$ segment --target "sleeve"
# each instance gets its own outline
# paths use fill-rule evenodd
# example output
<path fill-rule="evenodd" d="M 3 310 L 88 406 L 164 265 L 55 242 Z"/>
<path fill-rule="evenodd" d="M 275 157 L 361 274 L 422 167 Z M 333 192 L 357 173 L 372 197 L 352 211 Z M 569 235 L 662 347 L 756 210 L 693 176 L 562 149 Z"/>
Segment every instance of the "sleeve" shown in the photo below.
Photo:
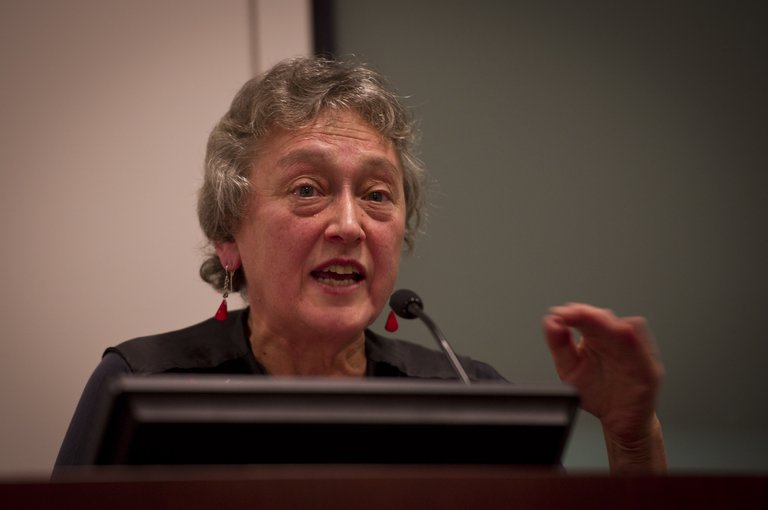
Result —
<path fill-rule="evenodd" d="M 92 439 L 94 423 L 100 413 L 107 381 L 111 378 L 119 375 L 131 373 L 131 369 L 120 355 L 113 353 L 107 353 L 88 380 L 67 431 L 55 463 L 54 476 L 58 467 L 89 464 L 90 459 L 87 458 L 89 444 Z"/>
<path fill-rule="evenodd" d="M 472 379 L 475 381 L 499 381 L 508 382 L 497 370 L 490 365 L 483 362 L 475 361 L 473 359 L 474 373 L 475 377 Z"/>

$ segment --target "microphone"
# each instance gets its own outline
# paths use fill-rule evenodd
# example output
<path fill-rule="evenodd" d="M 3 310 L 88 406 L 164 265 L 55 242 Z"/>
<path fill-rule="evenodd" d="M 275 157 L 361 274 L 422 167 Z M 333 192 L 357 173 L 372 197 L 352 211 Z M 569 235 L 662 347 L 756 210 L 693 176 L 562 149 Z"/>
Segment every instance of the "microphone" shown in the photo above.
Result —
<path fill-rule="evenodd" d="M 447 357 L 460 380 L 465 384 L 470 385 L 470 380 L 465 371 L 447 340 L 432 319 L 424 313 L 422 299 L 414 292 L 407 289 L 401 289 L 393 293 L 390 299 L 389 304 L 391 308 L 399 317 L 407 319 L 420 318 L 426 325 L 442 350 Z"/>

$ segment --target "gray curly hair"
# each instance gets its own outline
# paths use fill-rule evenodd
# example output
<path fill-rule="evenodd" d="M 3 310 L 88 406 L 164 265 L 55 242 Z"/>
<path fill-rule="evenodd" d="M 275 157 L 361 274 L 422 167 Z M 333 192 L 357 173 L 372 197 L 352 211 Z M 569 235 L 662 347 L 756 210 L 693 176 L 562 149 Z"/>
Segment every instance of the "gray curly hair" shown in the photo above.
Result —
<path fill-rule="evenodd" d="M 354 111 L 382 135 L 392 141 L 401 161 L 406 208 L 406 221 L 404 239 L 410 251 L 413 247 L 415 234 L 423 215 L 424 167 L 414 154 L 417 134 L 411 114 L 402 104 L 383 76 L 363 64 L 325 59 L 320 57 L 283 60 L 262 76 L 249 80 L 235 96 L 229 110 L 211 132 L 207 146 L 204 181 L 199 192 L 197 209 L 200 225 L 210 244 L 232 241 L 242 218 L 250 192 L 249 177 L 258 144 L 266 138 L 273 128 L 299 129 L 310 124 L 325 110 Z M 200 277 L 218 290 L 223 290 L 226 272 L 212 248 L 200 269 Z M 244 290 L 245 277 L 241 267 L 234 275 L 232 285 L 234 291 Z"/>

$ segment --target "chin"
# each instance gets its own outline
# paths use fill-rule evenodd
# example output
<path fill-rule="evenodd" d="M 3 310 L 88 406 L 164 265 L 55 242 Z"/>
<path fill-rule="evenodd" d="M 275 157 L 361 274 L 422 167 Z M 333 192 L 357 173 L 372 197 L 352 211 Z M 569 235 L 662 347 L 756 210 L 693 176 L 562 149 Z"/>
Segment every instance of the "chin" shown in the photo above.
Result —
<path fill-rule="evenodd" d="M 327 308 L 313 315 L 311 322 L 315 331 L 319 333 L 327 335 L 349 336 L 362 333 L 369 325 L 375 321 L 376 316 L 369 311 L 355 310 L 350 310 L 342 308 Z"/>

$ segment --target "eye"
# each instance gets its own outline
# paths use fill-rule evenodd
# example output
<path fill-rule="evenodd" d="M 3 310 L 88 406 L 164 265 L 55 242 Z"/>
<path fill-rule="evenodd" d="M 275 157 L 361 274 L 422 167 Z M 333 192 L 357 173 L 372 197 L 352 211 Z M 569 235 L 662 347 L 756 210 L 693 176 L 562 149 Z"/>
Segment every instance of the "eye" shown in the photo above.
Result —
<path fill-rule="evenodd" d="M 387 196 L 385 192 L 381 191 L 373 191 L 369 193 L 364 197 L 368 200 L 375 202 L 382 202 L 386 201 L 388 197 Z"/>
<path fill-rule="evenodd" d="M 313 197 L 317 195 L 317 190 L 313 185 L 304 184 L 295 188 L 293 192 L 296 195 L 301 198 L 309 198 Z"/>

